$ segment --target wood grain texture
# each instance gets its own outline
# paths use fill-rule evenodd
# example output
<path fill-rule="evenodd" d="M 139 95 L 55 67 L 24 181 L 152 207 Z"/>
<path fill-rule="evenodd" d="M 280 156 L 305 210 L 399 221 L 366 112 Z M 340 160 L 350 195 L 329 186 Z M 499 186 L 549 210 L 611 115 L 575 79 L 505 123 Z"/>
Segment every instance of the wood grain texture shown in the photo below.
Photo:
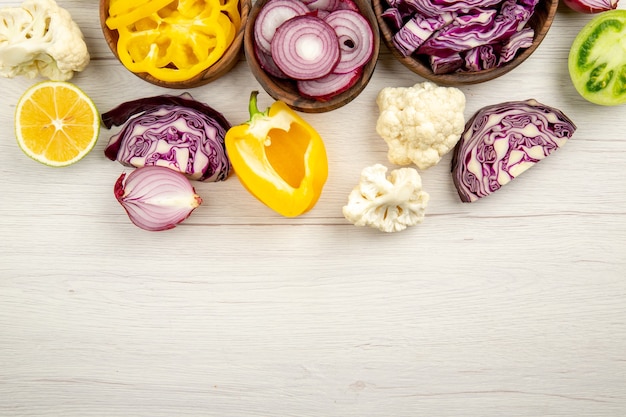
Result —
<path fill-rule="evenodd" d="M 183 225 L 169 232 L 151 233 L 134 228 L 112 195 L 114 180 L 126 169 L 102 156 L 110 132 L 103 129 L 95 149 L 82 161 L 65 169 L 50 169 L 26 158 L 17 147 L 13 134 L 13 114 L 18 98 L 35 80 L 0 80 L 0 417 L 176 416 L 353 417 L 620 417 L 626 415 L 626 212 L 626 147 L 624 109 L 594 106 L 580 99 L 568 79 L 566 59 L 574 35 L 591 18 L 559 8 L 550 32 L 535 53 L 515 70 L 489 83 L 461 87 L 467 98 L 466 117 L 482 106 L 507 100 L 533 98 L 561 109 L 579 125 L 572 142 L 492 196 L 473 204 L 460 203 L 449 175 L 450 156 L 421 175 L 431 199 L 424 224 L 393 235 L 348 225 L 340 212 L 363 167 L 375 163 L 386 164 L 386 144 L 375 134 L 376 95 L 383 86 L 409 86 L 421 80 L 384 50 L 371 81 L 356 100 L 333 112 L 305 115 L 326 140 L 330 166 L 329 181 L 316 208 L 300 218 L 283 219 L 246 194 L 234 177 L 220 184 L 197 184 L 197 190 L 207 201 Z M 141 81 L 119 65 L 102 39 L 96 2 L 61 1 L 84 31 L 93 62 L 73 79 L 103 112 L 126 100 L 172 91 Z M 205 86 L 188 90 L 197 98 L 221 110 L 234 124 L 246 120 L 249 90 L 260 88 L 242 59 L 229 74 Z M 261 94 L 259 105 L 270 105 L 271 97 Z"/>

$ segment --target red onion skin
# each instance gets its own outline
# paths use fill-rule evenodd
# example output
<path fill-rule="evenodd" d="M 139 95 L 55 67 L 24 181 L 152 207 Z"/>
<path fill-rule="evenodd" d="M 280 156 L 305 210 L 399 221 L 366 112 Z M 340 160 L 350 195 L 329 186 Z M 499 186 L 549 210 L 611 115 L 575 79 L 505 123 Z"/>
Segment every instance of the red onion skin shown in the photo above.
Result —
<path fill-rule="evenodd" d="M 148 166 L 134 169 L 128 176 L 124 173 L 120 175 L 114 186 L 114 195 L 126 212 L 131 222 L 140 228 L 149 231 L 161 231 L 171 229 L 188 218 L 195 209 L 203 203 L 202 198 L 196 194 L 195 190 L 186 177 L 179 172 L 168 168 L 157 166 Z"/>
<path fill-rule="evenodd" d="M 602 13 L 600 12 L 616 9 L 618 4 L 618 0 L 563 0 L 563 2 L 566 6 L 575 11 L 580 13 L 593 14 Z"/>

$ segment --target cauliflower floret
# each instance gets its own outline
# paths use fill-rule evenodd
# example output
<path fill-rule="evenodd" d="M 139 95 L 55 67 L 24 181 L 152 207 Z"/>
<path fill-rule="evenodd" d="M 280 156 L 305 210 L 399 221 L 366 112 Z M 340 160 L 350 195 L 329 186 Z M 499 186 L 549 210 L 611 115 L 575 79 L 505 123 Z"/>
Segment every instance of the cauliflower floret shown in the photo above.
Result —
<path fill-rule="evenodd" d="M 429 194 L 422 190 L 422 181 L 416 169 L 412 168 L 401 168 L 391 171 L 389 177 L 385 176 L 388 168 L 380 164 L 376 164 L 363 169 L 359 183 L 350 193 L 347 204 L 343 208 L 344 217 L 356 226 L 369 226 L 385 232 L 397 232 L 422 222 L 429 199 Z"/>
<path fill-rule="evenodd" d="M 90 61 L 90 57 L 80 27 L 73 21 L 69 12 L 58 6 L 54 0 L 27 0 L 19 7 L 4 8 L 0 10 L 0 76 L 11 78 L 22 75 L 32 79 L 39 74 L 53 80 L 66 81 L 72 78 L 75 72 L 84 70 Z"/>
<path fill-rule="evenodd" d="M 453 87 L 441 87 L 431 82 L 422 82 L 410 87 L 385 87 L 379 93 L 376 100 L 380 112 L 376 127 L 376 131 L 386 142 L 388 146 L 388 158 L 391 163 L 398 165 L 407 165 L 412 162 L 420 169 L 426 169 L 438 163 L 445 154 L 455 147 L 464 129 L 465 96 L 461 90 Z"/>

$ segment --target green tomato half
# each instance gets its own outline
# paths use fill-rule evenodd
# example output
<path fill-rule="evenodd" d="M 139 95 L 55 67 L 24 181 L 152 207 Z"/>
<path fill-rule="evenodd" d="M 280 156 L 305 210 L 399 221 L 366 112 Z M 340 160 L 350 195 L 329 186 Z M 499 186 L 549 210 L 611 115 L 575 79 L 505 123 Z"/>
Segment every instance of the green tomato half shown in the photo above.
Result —
<path fill-rule="evenodd" d="M 580 95 L 587 100 L 596 104 L 610 106 L 626 103 L 626 10 L 612 10 L 597 15 L 583 27 L 576 37 L 571 47 L 568 60 L 569 73 L 574 86 Z"/>

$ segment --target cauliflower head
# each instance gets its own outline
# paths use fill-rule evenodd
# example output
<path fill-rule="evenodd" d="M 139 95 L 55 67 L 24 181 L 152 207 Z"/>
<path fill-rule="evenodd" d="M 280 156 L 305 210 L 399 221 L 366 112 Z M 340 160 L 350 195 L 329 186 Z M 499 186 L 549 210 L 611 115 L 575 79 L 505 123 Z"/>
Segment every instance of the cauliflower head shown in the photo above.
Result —
<path fill-rule="evenodd" d="M 397 165 L 408 165 L 413 162 L 419 169 L 424 170 L 437 164 L 445 154 L 454 148 L 464 130 L 465 121 L 464 114 L 466 100 L 462 91 L 453 87 L 442 87 L 430 82 L 422 82 L 410 87 L 387 87 L 382 89 L 377 96 L 376 102 L 380 112 L 376 126 L 376 131 L 386 142 L 388 146 L 388 161 Z"/>
<path fill-rule="evenodd" d="M 58 6 L 54 0 L 25 0 L 20 7 L 9 7 L 0 9 L 0 76 L 11 78 L 22 75 L 32 79 L 39 74 L 50 79 L 60 81 L 66 81 L 72 78 L 75 72 L 84 70 L 90 61 L 90 57 L 80 27 L 73 21 L 69 12 Z"/>
<path fill-rule="evenodd" d="M 422 181 L 416 169 L 408 167 L 392 170 L 387 177 L 387 168 L 381 164 L 375 164 L 362 170 L 359 184 L 350 193 L 347 204 L 343 208 L 344 217 L 356 226 L 370 226 L 384 232 L 397 232 L 422 222 L 429 199 L 429 194 L 422 190 Z"/>

